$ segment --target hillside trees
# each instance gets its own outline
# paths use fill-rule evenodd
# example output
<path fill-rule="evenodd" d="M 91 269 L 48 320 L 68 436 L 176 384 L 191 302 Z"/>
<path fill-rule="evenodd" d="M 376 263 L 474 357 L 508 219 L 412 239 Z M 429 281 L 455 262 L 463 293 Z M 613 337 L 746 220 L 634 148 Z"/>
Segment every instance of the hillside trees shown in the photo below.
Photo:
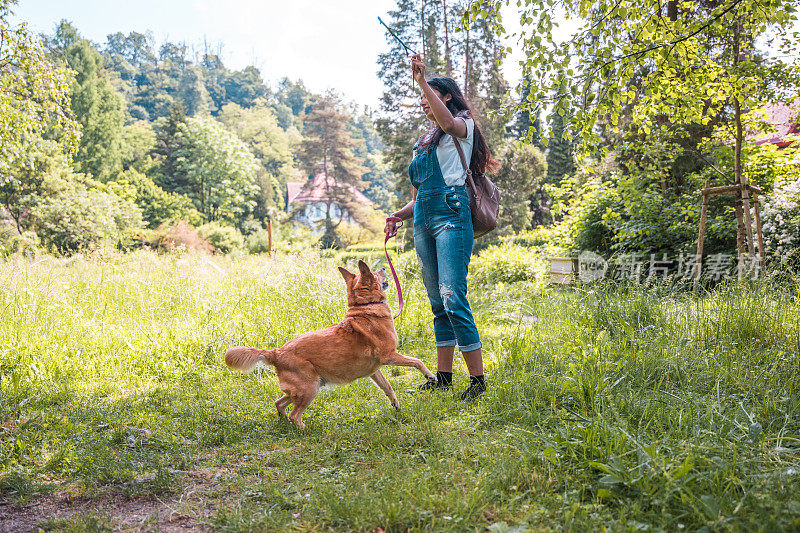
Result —
<path fill-rule="evenodd" d="M 286 182 L 297 177 L 295 166 L 302 157 L 302 131 L 309 128 L 308 146 L 327 136 L 332 144 L 325 150 L 329 173 L 342 182 L 365 186 L 359 179 L 365 172 L 371 184 L 368 194 L 387 205 L 387 169 L 380 155 L 384 146 L 374 130 L 372 114 L 335 100 L 317 107 L 335 110 L 334 128 L 322 135 L 318 115 L 311 117 L 313 104 L 331 99 L 314 95 L 299 81 L 283 79 L 273 93 L 254 66 L 231 71 L 209 47 L 201 57 L 183 43 L 164 43 L 157 48 L 152 35 L 138 32 L 110 34 L 101 49 L 83 38 L 73 25 L 63 20 L 51 36 L 33 37 L 23 25 L 12 27 L 7 20 L 13 1 L 0 0 L 0 209 L 0 221 L 10 222 L 17 233 L 37 231 L 40 243 L 57 252 L 66 253 L 114 243 L 126 248 L 145 241 L 140 226 L 152 229 L 184 220 L 195 226 L 212 222 L 252 231 L 275 209 L 285 209 Z M 350 203 L 350 213 L 358 219 L 360 212 L 341 190 L 340 204 Z"/>
<path fill-rule="evenodd" d="M 41 41 L 30 34 L 24 24 L 14 27 L 8 22 L 13 2 L 0 0 L 0 208 L 11 218 L 18 233 L 35 231 L 42 244 L 53 250 L 65 253 L 94 246 L 117 237 L 123 227 L 140 225 L 140 215 L 136 206 L 102 190 L 102 185 L 85 176 L 73 174 L 69 159 L 77 147 L 81 129 L 70 107 L 70 96 L 74 94 L 76 84 L 73 72 L 64 65 L 53 62 L 48 56 Z M 79 45 L 77 37 L 66 30 L 60 36 L 70 47 Z"/>

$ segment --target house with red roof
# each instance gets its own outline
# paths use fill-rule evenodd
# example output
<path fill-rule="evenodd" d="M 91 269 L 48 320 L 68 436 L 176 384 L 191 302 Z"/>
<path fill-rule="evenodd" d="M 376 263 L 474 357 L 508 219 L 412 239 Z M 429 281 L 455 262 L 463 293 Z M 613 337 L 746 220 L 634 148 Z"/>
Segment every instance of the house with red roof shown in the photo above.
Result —
<path fill-rule="evenodd" d="M 772 125 L 775 130 L 756 139 L 753 144 L 757 146 L 767 144 L 773 144 L 779 149 L 786 147 L 793 143 L 798 138 L 794 135 L 800 133 L 800 97 L 791 104 L 783 103 L 768 104 L 762 111 L 766 122 Z"/>
<path fill-rule="evenodd" d="M 343 220 L 348 222 L 353 220 L 351 214 L 341 208 L 331 197 L 331 191 L 335 189 L 339 190 L 343 189 L 349 193 L 357 204 L 364 206 L 370 206 L 374 203 L 351 184 L 342 184 L 326 173 L 321 167 L 314 177 L 305 182 L 287 182 L 287 211 L 300 210 L 295 216 L 298 221 L 313 226 L 326 218 L 326 213 L 329 203 L 331 218 L 335 221 Z"/>

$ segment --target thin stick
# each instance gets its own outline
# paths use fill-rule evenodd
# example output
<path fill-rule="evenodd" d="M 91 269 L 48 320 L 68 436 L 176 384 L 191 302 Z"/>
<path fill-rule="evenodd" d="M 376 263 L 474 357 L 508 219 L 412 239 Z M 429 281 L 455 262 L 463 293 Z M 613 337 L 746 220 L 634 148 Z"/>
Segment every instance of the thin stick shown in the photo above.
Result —
<path fill-rule="evenodd" d="M 380 17 L 378 17 L 379 23 L 384 26 L 391 35 L 405 48 L 406 52 L 415 56 L 416 52 L 407 46 L 389 27 L 384 23 Z"/>

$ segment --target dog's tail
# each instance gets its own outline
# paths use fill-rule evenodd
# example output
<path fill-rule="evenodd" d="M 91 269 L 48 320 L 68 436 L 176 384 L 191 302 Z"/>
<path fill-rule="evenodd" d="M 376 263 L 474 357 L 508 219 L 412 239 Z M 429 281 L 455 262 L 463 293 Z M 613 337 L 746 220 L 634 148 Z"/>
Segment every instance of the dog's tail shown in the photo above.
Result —
<path fill-rule="evenodd" d="M 267 364 L 274 364 L 274 360 L 275 350 L 270 350 L 250 348 L 242 346 L 236 346 L 228 349 L 225 354 L 225 363 L 232 369 L 244 372 L 249 372 L 253 370 L 256 365 L 260 362 Z"/>

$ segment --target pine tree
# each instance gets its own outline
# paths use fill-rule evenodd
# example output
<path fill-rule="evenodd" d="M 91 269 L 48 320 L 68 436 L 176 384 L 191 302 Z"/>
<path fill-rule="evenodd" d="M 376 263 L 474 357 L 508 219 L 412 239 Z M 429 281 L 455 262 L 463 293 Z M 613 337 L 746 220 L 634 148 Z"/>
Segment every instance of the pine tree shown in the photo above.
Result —
<path fill-rule="evenodd" d="M 208 114 L 214 104 L 211 100 L 210 96 L 205 84 L 203 72 L 199 67 L 191 66 L 185 69 L 178 88 L 178 95 L 189 116 L 202 115 Z"/>
<path fill-rule="evenodd" d="M 300 158 L 303 169 L 313 176 L 319 169 L 330 179 L 325 179 L 326 197 L 326 232 L 333 231 L 343 221 L 345 212 L 359 223 L 366 223 L 362 207 L 355 200 L 350 187 L 363 188 L 362 177 L 366 170 L 362 165 L 362 161 L 354 155 L 352 150 L 356 144 L 347 128 L 348 117 L 340 111 L 341 104 L 339 98 L 331 91 L 317 98 L 313 105 L 313 110 L 305 118 L 304 138 L 301 149 Z M 333 222 L 332 209 L 335 204 L 343 215 L 337 222 Z"/>
<path fill-rule="evenodd" d="M 564 138 L 565 124 L 568 124 L 569 117 L 558 113 L 552 113 L 550 123 L 551 133 L 548 145 L 547 160 L 547 181 L 552 184 L 556 184 L 560 182 L 564 176 L 570 175 L 574 172 L 576 168 L 574 156 L 574 147 L 573 143 Z"/>
<path fill-rule="evenodd" d="M 74 160 L 76 171 L 87 174 L 98 180 L 107 181 L 113 178 L 122 170 L 121 147 L 124 119 L 124 101 L 112 86 L 104 69 L 102 56 L 87 40 L 81 40 L 67 47 L 64 55 L 67 63 L 76 73 L 76 83 L 71 94 L 71 107 L 82 130 L 81 140 Z"/>
<path fill-rule="evenodd" d="M 181 104 L 177 103 L 172 106 L 169 115 L 157 133 L 156 146 L 153 152 L 160 161 L 159 175 L 154 181 L 163 189 L 168 192 L 185 193 L 188 189 L 188 182 L 186 176 L 181 170 L 177 160 L 177 155 L 182 143 L 181 130 L 187 119 L 185 110 Z"/>
<path fill-rule="evenodd" d="M 531 144 L 541 150 L 543 148 L 541 140 L 542 136 L 541 112 L 539 106 L 535 103 L 528 100 L 531 93 L 531 87 L 529 82 L 524 81 L 520 101 L 521 110 L 517 113 L 516 118 L 511 128 L 511 132 L 517 139 L 524 140 L 527 144 Z"/>

